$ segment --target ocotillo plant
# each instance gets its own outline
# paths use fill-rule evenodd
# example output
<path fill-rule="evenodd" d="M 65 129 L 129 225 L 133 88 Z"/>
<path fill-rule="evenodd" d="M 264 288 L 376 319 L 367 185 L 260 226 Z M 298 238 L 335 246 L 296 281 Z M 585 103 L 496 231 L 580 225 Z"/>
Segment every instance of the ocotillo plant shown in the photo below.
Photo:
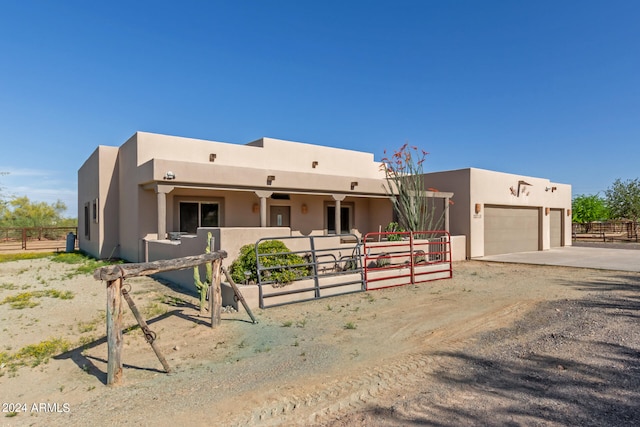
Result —
<path fill-rule="evenodd" d="M 385 157 L 381 160 L 387 183 L 385 189 L 392 201 L 399 225 L 405 231 L 423 231 L 440 229 L 444 221 L 444 210 L 437 218 L 436 207 L 432 198 L 426 197 L 425 191 L 437 191 L 437 190 L 425 187 L 424 178 L 423 164 L 428 153 L 423 150 L 419 151 L 418 147 L 405 144 L 389 158 Z"/>
<path fill-rule="evenodd" d="M 200 314 L 203 315 L 205 314 L 206 304 L 206 299 L 209 287 L 212 282 L 212 265 L 209 261 L 206 265 L 206 273 L 205 282 L 201 281 L 199 270 L 199 266 L 194 267 L 194 273 L 193 273 L 195 285 L 199 292 L 200 296 Z M 211 253 L 211 245 L 212 235 L 210 231 L 207 236 L 207 245 L 205 249 L 205 253 Z"/>

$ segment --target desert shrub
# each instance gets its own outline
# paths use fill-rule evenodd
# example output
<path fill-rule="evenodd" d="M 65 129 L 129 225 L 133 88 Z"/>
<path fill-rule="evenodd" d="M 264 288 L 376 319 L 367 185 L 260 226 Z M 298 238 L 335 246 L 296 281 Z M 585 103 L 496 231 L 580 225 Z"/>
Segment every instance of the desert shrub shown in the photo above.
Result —
<path fill-rule="evenodd" d="M 260 255 L 260 262 L 263 268 L 268 268 L 268 270 L 263 270 L 261 280 L 263 282 L 273 282 L 283 284 L 287 284 L 299 278 L 309 275 L 309 268 L 305 264 L 305 260 L 297 254 L 293 254 L 282 241 L 276 240 L 262 241 L 258 246 L 258 251 Z M 231 273 L 233 280 L 237 283 L 242 283 L 246 280 L 245 271 L 250 272 L 249 281 L 258 282 L 256 252 L 254 244 L 249 244 L 241 247 L 239 257 L 231 264 Z"/>
<path fill-rule="evenodd" d="M 375 263 L 378 268 L 386 267 L 391 265 L 391 257 L 389 253 L 381 253 L 376 259 Z"/>
<path fill-rule="evenodd" d="M 396 222 L 390 222 L 385 229 L 386 232 L 404 232 L 407 231 Z M 389 234 L 386 236 L 388 241 L 401 241 L 402 239 L 402 235 L 400 234 Z"/>

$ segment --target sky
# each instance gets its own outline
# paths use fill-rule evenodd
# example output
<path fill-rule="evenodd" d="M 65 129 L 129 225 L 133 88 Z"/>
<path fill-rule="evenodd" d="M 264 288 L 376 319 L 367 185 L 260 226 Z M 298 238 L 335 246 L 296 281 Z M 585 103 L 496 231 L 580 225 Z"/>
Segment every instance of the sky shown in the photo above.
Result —
<path fill-rule="evenodd" d="M 369 152 L 378 160 L 407 142 L 429 152 L 424 168 L 428 172 L 474 167 L 543 178 L 572 185 L 573 194 L 601 194 L 616 180 L 640 178 L 640 0 L 589 0 L 448 0 L 396 1 L 324 0 L 144 1 L 0 0 L 0 164 L 2 196 L 28 196 L 32 201 L 63 202 L 68 206 L 66 217 L 77 217 L 77 171 L 98 145 L 119 146 L 137 131 L 244 144 L 262 136 Z"/>

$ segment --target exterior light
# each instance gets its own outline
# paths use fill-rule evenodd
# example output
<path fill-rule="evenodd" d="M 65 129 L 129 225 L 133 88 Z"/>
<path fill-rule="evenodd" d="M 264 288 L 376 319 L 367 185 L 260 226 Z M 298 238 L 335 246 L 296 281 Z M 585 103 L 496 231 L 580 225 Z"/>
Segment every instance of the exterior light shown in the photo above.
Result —
<path fill-rule="evenodd" d="M 209 160 L 210 162 L 214 162 L 216 159 L 217 155 L 215 153 L 211 153 L 209 156 Z"/>
<path fill-rule="evenodd" d="M 350 185 L 351 189 L 351 190 L 355 190 L 354 189 L 358 184 L 358 182 L 357 181 L 353 181 L 353 183 L 352 181 Z"/>
<path fill-rule="evenodd" d="M 267 185 L 271 185 L 272 181 L 276 180 L 274 175 L 268 175 L 267 178 Z"/>
<path fill-rule="evenodd" d="M 481 212 L 481 205 L 480 203 L 476 203 L 475 206 L 475 213 L 478 214 Z"/>
<path fill-rule="evenodd" d="M 312 161 L 312 168 L 316 168 L 318 165 L 319 164 L 318 161 Z"/>
<path fill-rule="evenodd" d="M 259 211 L 259 205 L 256 203 L 255 202 L 252 206 L 252 212 L 254 213 L 258 213 Z"/>
<path fill-rule="evenodd" d="M 523 192 L 527 190 L 526 186 L 532 186 L 532 184 L 530 184 L 527 182 L 523 180 L 519 180 L 518 182 L 518 186 L 517 197 L 520 197 L 521 192 Z M 528 196 L 529 193 L 528 192 L 524 195 Z"/>
<path fill-rule="evenodd" d="M 174 172 L 170 171 L 167 171 L 164 176 L 164 179 L 167 180 L 174 180 L 176 178 Z"/>
<path fill-rule="evenodd" d="M 303 214 L 307 214 L 308 212 L 308 206 L 306 204 L 302 204 L 301 207 L 301 213 Z"/>

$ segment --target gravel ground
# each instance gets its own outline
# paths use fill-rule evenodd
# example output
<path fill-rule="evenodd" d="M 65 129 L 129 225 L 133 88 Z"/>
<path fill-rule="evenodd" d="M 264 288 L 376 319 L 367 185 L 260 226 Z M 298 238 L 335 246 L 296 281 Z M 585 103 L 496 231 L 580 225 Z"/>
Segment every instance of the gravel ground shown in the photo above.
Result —
<path fill-rule="evenodd" d="M 117 425 L 325 426 L 596 425 L 640 425 L 640 273 L 471 261 L 455 263 L 453 279 L 349 295 L 256 311 L 260 324 L 252 325 L 244 313 L 224 313 L 222 328 L 210 329 L 207 318 L 198 317 L 196 298 L 151 279 L 128 279 L 135 301 L 158 336 L 158 344 L 175 373 L 166 375 L 138 330 L 124 334 L 124 385 L 117 387 L 105 387 L 107 353 L 104 338 L 105 288 L 89 276 L 69 276 L 72 267 L 43 259 L 0 264 L 0 300 L 19 293 L 51 289 L 74 292 L 74 299 L 36 298 L 37 306 L 18 310 L 0 303 L 2 351 L 10 353 L 55 336 L 72 342 L 72 349 L 37 366 L 20 366 L 15 372 L 0 367 L 0 390 L 3 404 L 26 404 L 28 410 L 0 417 L 0 425 L 54 426 Z M 48 411 L 34 411 L 32 405 L 48 404 Z M 124 312 L 128 323 L 134 321 L 129 311 Z"/>
<path fill-rule="evenodd" d="M 342 426 L 458 426 L 467 425 L 490 426 L 518 425 L 539 426 L 623 426 L 640 425 L 640 329 L 638 325 L 640 302 L 637 285 L 619 285 L 612 283 L 606 290 L 593 293 L 587 298 L 542 303 L 511 327 L 485 333 L 474 338 L 473 343 L 461 351 L 438 353 L 438 369 L 426 376 L 418 376 L 413 389 L 387 403 L 369 406 L 366 410 L 346 415 L 323 425 Z"/>

